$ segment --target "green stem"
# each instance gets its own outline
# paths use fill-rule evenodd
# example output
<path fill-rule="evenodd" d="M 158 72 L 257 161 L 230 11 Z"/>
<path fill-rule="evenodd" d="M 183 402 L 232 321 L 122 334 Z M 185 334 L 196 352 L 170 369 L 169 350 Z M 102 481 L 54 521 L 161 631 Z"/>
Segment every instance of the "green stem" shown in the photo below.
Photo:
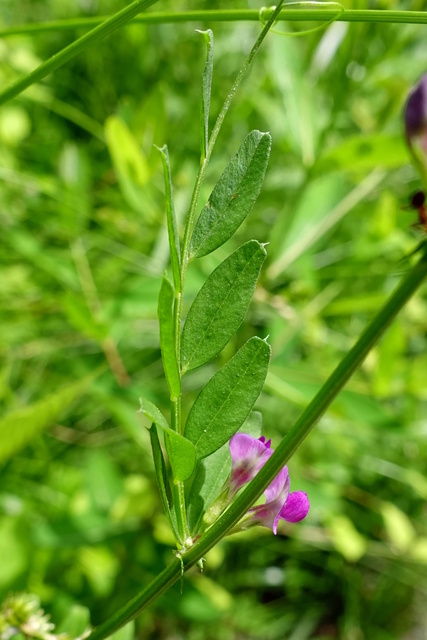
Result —
<path fill-rule="evenodd" d="M 208 530 L 199 539 L 194 545 L 166 568 L 141 592 L 92 632 L 90 640 L 102 640 L 135 617 L 152 602 L 181 578 L 182 562 L 186 571 L 199 560 L 228 532 L 235 526 L 287 462 L 294 452 L 302 443 L 372 348 L 378 341 L 391 322 L 427 276 L 427 240 L 422 247 L 423 256 L 393 293 L 362 334 L 359 339 L 334 371 L 291 429 L 266 464 L 248 486 Z"/>
<path fill-rule="evenodd" d="M 16 81 L 6 89 L 0 93 L 0 105 L 15 97 L 31 85 L 39 81 L 74 57 L 82 51 L 129 22 L 135 16 L 157 2 L 159 0 L 135 0 L 129 6 L 110 17 L 97 26 L 88 33 L 76 40 L 40 65 L 33 71 Z"/>
<path fill-rule="evenodd" d="M 173 502 L 175 509 L 178 530 L 180 535 L 179 546 L 185 546 L 186 542 L 191 539 L 187 521 L 186 511 L 185 496 L 184 492 L 185 490 L 184 483 L 180 481 L 173 481 L 172 486 Z"/>
<path fill-rule="evenodd" d="M 344 9 L 338 16 L 338 10 L 321 8 L 313 10 L 284 8 L 276 20 L 290 22 L 301 21 L 325 22 L 335 19 L 341 22 L 405 23 L 410 24 L 427 24 L 427 11 L 359 10 Z M 253 9 L 230 9 L 226 10 L 203 10 L 176 12 L 155 12 L 134 18 L 132 23 L 145 24 L 164 24 L 198 22 L 205 22 L 209 24 L 216 22 L 237 22 L 248 21 L 257 22 L 260 18 L 260 11 Z M 17 35 L 26 35 L 89 28 L 97 25 L 106 20 L 107 16 L 99 17 L 80 18 L 74 19 L 8 27 L 0 30 L 0 37 L 5 37 Z"/>
<path fill-rule="evenodd" d="M 234 96 L 240 84 L 247 72 L 268 32 L 280 13 L 283 0 L 281 0 L 278 4 L 275 10 L 270 16 L 268 21 L 262 30 L 238 74 L 224 103 L 218 116 L 210 137 L 206 156 L 201 162 L 195 185 L 193 192 L 183 240 L 182 257 L 182 287 L 185 280 L 186 272 L 188 266 L 190 242 L 194 224 L 198 198 L 206 170 L 216 142 L 219 133 Z"/>
<path fill-rule="evenodd" d="M 182 305 L 184 288 L 188 264 L 190 259 L 189 252 L 191 236 L 194 224 L 198 200 L 206 169 L 218 135 L 225 117 L 236 91 L 273 23 L 276 16 L 280 11 L 283 0 L 281 0 L 267 23 L 262 30 L 242 68 L 238 74 L 219 114 L 210 138 L 206 155 L 201 162 L 192 195 L 184 236 L 182 251 L 180 283 L 180 291 L 176 292 L 174 312 L 174 323 L 176 356 L 179 367 L 181 359 L 181 335 Z M 177 518 L 184 535 L 184 542 L 190 538 L 186 516 L 186 508 L 183 483 L 178 483 L 179 501 L 175 501 Z M 184 430 L 181 421 L 181 396 L 174 401 L 172 409 L 175 420 L 175 429 L 182 434 Z"/>

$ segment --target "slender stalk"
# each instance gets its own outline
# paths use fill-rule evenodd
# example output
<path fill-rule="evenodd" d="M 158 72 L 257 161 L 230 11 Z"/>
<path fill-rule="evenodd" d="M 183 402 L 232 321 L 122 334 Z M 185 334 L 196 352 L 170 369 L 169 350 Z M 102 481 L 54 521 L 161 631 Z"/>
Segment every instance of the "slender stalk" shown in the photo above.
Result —
<path fill-rule="evenodd" d="M 427 240 L 422 247 L 423 254 L 420 260 L 403 280 L 365 330 L 356 343 L 337 367 L 280 444 L 273 455 L 244 491 L 194 545 L 166 568 L 139 594 L 91 633 L 90 640 L 102 640 L 135 617 L 181 577 L 183 565 L 186 571 L 206 554 L 230 529 L 235 526 L 287 462 L 316 424 L 396 316 L 427 276 Z"/>
<path fill-rule="evenodd" d="M 129 6 L 110 17 L 71 44 L 52 56 L 31 72 L 15 82 L 6 89 L 0 93 L 0 105 L 15 97 L 31 85 L 39 81 L 74 57 L 82 51 L 113 32 L 127 23 L 139 13 L 146 10 L 150 6 L 156 3 L 159 0 L 135 0 Z"/>
<path fill-rule="evenodd" d="M 182 257 L 182 284 L 185 280 L 186 272 L 189 260 L 189 251 L 191 236 L 193 230 L 198 199 L 203 179 L 219 133 L 234 96 L 240 84 L 247 72 L 268 32 L 280 13 L 283 1 L 281 0 L 270 16 L 266 24 L 262 30 L 237 76 L 226 99 L 218 116 L 210 137 L 206 156 L 201 163 L 193 192 L 183 240 Z"/>
<path fill-rule="evenodd" d="M 321 7 L 317 9 L 296 9 L 284 8 L 276 20 L 290 22 L 325 22 L 335 19 L 341 22 L 398 23 L 417 24 L 427 24 L 427 11 L 364 10 L 345 9 L 339 13 L 334 9 L 326 9 Z M 210 24 L 217 22 L 241 22 L 245 21 L 256 22 L 260 20 L 260 12 L 255 9 L 227 9 L 225 10 L 201 10 L 177 12 L 155 12 L 133 18 L 132 24 L 164 24 L 198 22 L 203 22 Z M 106 20 L 107 16 L 90 17 L 14 26 L 5 28 L 0 30 L 0 37 L 8 37 L 18 35 L 36 35 L 40 33 L 54 32 L 88 28 L 93 27 Z M 263 11 L 266 18 L 267 11 Z"/>

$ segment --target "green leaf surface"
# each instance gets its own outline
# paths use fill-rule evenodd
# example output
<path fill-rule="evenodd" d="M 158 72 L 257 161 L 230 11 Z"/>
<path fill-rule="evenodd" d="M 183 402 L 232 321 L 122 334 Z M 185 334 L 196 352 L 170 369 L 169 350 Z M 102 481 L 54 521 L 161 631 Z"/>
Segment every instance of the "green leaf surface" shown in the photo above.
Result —
<path fill-rule="evenodd" d="M 190 309 L 182 332 L 181 364 L 183 372 L 193 369 L 204 364 L 221 351 L 231 338 L 242 322 L 252 297 L 260 270 L 266 256 L 265 247 L 255 240 L 251 240 L 243 245 L 221 263 L 209 277 L 199 292 Z"/>
<path fill-rule="evenodd" d="M 254 130 L 248 134 L 243 143 L 224 171 L 213 190 L 197 221 L 191 240 L 190 252 L 192 256 L 199 257 L 209 254 L 231 237 L 250 212 L 260 192 L 267 166 L 271 147 L 271 137 L 269 133 L 264 133 Z"/>
<path fill-rule="evenodd" d="M 193 535 L 197 533 L 204 513 L 208 509 L 218 496 L 231 471 L 231 459 L 228 441 L 225 444 L 212 454 L 199 462 L 191 488 L 189 497 L 188 508 L 188 518 L 191 531 Z M 253 410 L 239 431 L 245 433 L 257 438 L 261 436 L 262 420 L 262 413 Z"/>
<path fill-rule="evenodd" d="M 55 393 L 49 395 L 31 405 L 12 411 L 0 420 L 0 463 L 8 459 L 51 425 L 78 396 L 83 393 L 93 380 L 94 376 L 92 375 L 76 383 L 70 385 Z"/>
<path fill-rule="evenodd" d="M 229 362 L 216 373 L 202 390 L 196 400 L 188 416 L 185 432 L 185 436 L 196 446 L 197 459 L 202 459 L 218 450 L 244 423 L 262 389 L 267 372 L 271 351 L 270 346 L 258 337 L 254 337 L 245 343 Z"/>
<path fill-rule="evenodd" d="M 161 429 L 165 435 L 165 442 L 173 474 L 176 481 L 183 481 L 189 478 L 194 470 L 196 457 L 193 443 L 180 434 L 172 430 L 163 414 L 152 402 L 145 399 L 140 399 L 140 411 L 145 415 Z"/>
<path fill-rule="evenodd" d="M 161 155 L 163 165 L 166 197 L 166 202 L 167 224 L 170 250 L 171 262 L 174 284 L 176 290 L 181 292 L 180 258 L 180 252 L 179 237 L 178 233 L 174 206 L 171 174 L 168 150 L 167 146 L 165 145 L 158 149 Z"/>
<path fill-rule="evenodd" d="M 205 38 L 207 46 L 206 62 L 202 76 L 202 90 L 201 113 L 201 155 L 202 159 L 206 158 L 209 135 L 209 117 L 211 94 L 213 63 L 213 32 L 209 29 L 205 31 L 196 30 Z"/>
<path fill-rule="evenodd" d="M 181 390 L 180 376 L 176 359 L 173 316 L 174 292 L 171 282 L 164 275 L 159 295 L 158 311 L 160 330 L 160 337 L 161 351 L 164 370 L 171 396 L 173 398 L 179 397 Z"/>
<path fill-rule="evenodd" d="M 171 507 L 168 489 L 167 473 L 166 466 L 158 435 L 157 426 L 154 422 L 149 430 L 156 476 L 156 477 L 163 508 L 176 538 L 179 540 L 178 529 L 174 512 Z"/>

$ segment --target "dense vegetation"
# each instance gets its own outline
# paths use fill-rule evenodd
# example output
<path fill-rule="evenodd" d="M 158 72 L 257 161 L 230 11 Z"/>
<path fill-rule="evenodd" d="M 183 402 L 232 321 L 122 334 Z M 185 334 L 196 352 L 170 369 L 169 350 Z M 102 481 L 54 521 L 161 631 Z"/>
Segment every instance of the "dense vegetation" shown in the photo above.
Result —
<path fill-rule="evenodd" d="M 168 397 L 159 350 L 157 295 L 168 258 L 161 158 L 153 145 L 169 144 L 178 217 L 185 216 L 199 160 L 200 77 L 206 51 L 194 28 L 213 28 L 216 45 L 211 113 L 216 115 L 236 73 L 259 32 L 258 23 L 176 25 L 131 25 L 90 49 L 0 109 L 0 294 L 0 400 L 3 414 L 18 416 L 29 438 L 22 448 L 17 428 L 0 430 L 0 601 L 13 591 L 33 591 L 58 624 L 71 613 L 84 619 L 87 606 L 96 625 L 126 602 L 171 560 L 173 542 L 157 494 L 145 418 L 137 414 L 140 394 L 167 410 Z M 274 356 L 258 407 L 264 415 L 264 434 L 277 444 L 408 267 L 405 257 L 419 241 L 411 227 L 417 215 L 405 208 L 411 193 L 420 187 L 405 145 L 401 114 L 408 90 L 425 71 L 425 25 L 339 23 L 298 38 L 270 34 L 227 115 L 200 202 L 204 202 L 223 169 L 249 130 L 271 131 L 273 146 L 263 190 L 250 217 L 225 247 L 191 265 L 188 274 L 186 307 L 211 270 L 241 243 L 254 237 L 269 243 L 267 260 L 244 325 L 216 361 L 187 375 L 186 390 L 194 396 L 212 374 L 252 335 L 269 336 Z M 426 297 L 424 288 L 408 305 L 289 465 L 294 488 L 306 490 L 312 503 L 309 517 L 300 525 L 281 524 L 277 538 L 265 528 L 230 536 L 208 554 L 203 576 L 195 569 L 158 601 L 136 621 L 137 638 L 205 640 L 359 639 L 380 640 L 423 637 L 427 591 Z M 0 38 L 0 87 L 5 87 L 80 35 L 81 29 Z M 114 13 L 125 4 L 119 1 L 2 0 L 0 26 Z M 181 11 L 191 7 L 167 1 L 153 9 Z M 198 8 L 225 8 L 220 1 L 198 3 Z M 232 6 L 259 8 L 257 3 L 238 0 Z M 42 434 L 43 414 L 56 416 Z M 345 3 L 348 8 L 366 8 L 369 2 Z M 408 8 L 402 3 L 383 2 L 385 8 Z M 308 27 L 288 24 L 277 27 L 289 31 Z"/>

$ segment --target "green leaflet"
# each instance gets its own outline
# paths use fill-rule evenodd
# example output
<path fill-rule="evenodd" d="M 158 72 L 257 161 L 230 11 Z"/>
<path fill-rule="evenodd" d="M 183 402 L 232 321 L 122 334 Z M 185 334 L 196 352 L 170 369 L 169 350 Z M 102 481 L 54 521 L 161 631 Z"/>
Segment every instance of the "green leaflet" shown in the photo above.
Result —
<path fill-rule="evenodd" d="M 264 179 L 271 148 L 271 137 L 269 133 L 263 133 L 255 130 L 249 133 L 241 146 L 229 163 L 215 186 L 209 198 L 198 219 L 191 239 L 190 254 L 195 257 L 199 257 L 209 254 L 231 237 L 249 213 L 258 197 Z"/>
<path fill-rule="evenodd" d="M 167 473 L 166 466 L 159 439 L 156 424 L 154 422 L 149 430 L 157 483 L 164 510 L 169 520 L 172 529 L 176 538 L 179 540 L 178 529 L 174 512 L 171 508 L 170 499 L 168 493 Z"/>
<path fill-rule="evenodd" d="M 205 31 L 196 30 L 204 37 L 207 44 L 207 51 L 205 67 L 202 76 L 202 91 L 201 114 L 201 157 L 203 161 L 206 158 L 209 135 L 209 117 L 211 93 L 213 62 L 213 32 L 209 29 Z"/>
<path fill-rule="evenodd" d="M 231 470 L 231 459 L 228 441 L 211 455 L 200 461 L 191 487 L 188 506 L 188 517 L 190 529 L 193 536 L 197 533 L 204 513 L 211 505 L 217 497 L 230 474 Z M 262 425 L 262 414 L 256 411 L 253 411 L 239 430 L 241 433 L 245 433 L 251 435 L 256 438 L 260 438 Z"/>
<path fill-rule="evenodd" d="M 271 350 L 269 344 L 255 336 L 245 343 L 241 348 L 209 381 L 199 394 L 188 416 L 185 432 L 186 438 L 195 444 L 197 459 L 201 459 L 211 454 L 221 447 L 243 424 L 261 391 L 267 373 Z"/>
<path fill-rule="evenodd" d="M 55 393 L 51 394 L 28 406 L 12 411 L 0 419 L 0 463 L 6 460 L 22 448 L 46 429 L 51 426 L 71 403 L 90 386 L 96 374 L 68 386 Z"/>
<path fill-rule="evenodd" d="M 158 305 L 158 311 L 160 331 L 160 339 L 162 360 L 165 373 L 170 392 L 172 398 L 178 398 L 181 392 L 181 386 L 178 365 L 176 361 L 174 332 L 173 317 L 174 293 L 173 287 L 170 281 L 164 275 L 160 291 Z"/>
<path fill-rule="evenodd" d="M 162 148 L 157 147 L 161 155 L 163 165 L 166 199 L 166 203 L 167 223 L 173 279 L 176 291 L 181 291 L 180 258 L 180 247 L 174 206 L 171 175 L 168 149 L 165 144 Z"/>
<path fill-rule="evenodd" d="M 183 330 L 181 348 L 181 364 L 183 373 L 202 365 L 220 352 L 230 339 L 241 324 L 254 291 L 259 272 L 266 256 L 265 247 L 255 240 L 251 240 L 243 245 L 221 263 L 209 277 L 195 299 L 189 311 Z"/>
<path fill-rule="evenodd" d="M 140 399 L 140 411 L 143 413 L 163 431 L 165 435 L 165 443 L 175 481 L 183 481 L 189 478 L 193 472 L 195 465 L 195 449 L 193 444 L 180 434 L 174 431 L 170 428 L 166 419 L 160 410 L 151 402 L 145 399 Z"/>

